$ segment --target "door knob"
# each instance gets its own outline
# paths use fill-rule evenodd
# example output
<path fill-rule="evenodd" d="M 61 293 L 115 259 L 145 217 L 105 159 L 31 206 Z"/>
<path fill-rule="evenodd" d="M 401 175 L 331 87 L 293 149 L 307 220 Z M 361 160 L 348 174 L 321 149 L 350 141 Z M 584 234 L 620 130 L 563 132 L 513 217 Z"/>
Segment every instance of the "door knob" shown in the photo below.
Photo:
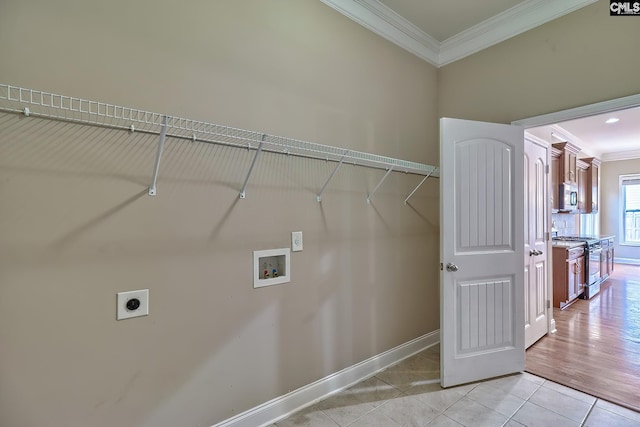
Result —
<path fill-rule="evenodd" d="M 530 250 L 530 256 L 534 256 L 537 255 L 536 250 Z"/>
<path fill-rule="evenodd" d="M 536 255 L 541 255 L 544 253 L 542 251 L 536 250 L 537 254 L 536 252 Z"/>
<path fill-rule="evenodd" d="M 452 263 L 448 263 L 446 267 L 447 269 L 447 271 L 453 272 L 458 271 L 458 266 Z"/>

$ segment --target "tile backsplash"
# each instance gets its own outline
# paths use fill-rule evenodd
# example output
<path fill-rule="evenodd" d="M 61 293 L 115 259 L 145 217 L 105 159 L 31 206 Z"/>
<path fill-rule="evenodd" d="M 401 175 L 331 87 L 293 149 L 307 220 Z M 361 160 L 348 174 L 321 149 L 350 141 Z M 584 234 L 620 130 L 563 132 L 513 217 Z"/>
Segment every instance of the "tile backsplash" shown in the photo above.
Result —
<path fill-rule="evenodd" d="M 557 230 L 557 234 L 560 236 L 569 235 L 579 235 L 579 216 L 576 214 L 552 214 L 552 230 Z"/>

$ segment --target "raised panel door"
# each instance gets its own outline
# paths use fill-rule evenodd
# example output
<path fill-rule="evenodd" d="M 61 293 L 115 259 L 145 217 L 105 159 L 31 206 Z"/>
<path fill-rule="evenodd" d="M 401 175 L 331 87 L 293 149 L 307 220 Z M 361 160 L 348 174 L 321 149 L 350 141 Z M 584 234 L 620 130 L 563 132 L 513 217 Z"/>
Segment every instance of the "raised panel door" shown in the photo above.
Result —
<path fill-rule="evenodd" d="M 577 170 L 578 197 L 578 209 L 580 213 L 587 213 L 587 204 L 586 206 L 587 198 L 587 169 L 585 168 L 578 167 Z"/>
<path fill-rule="evenodd" d="M 521 371 L 524 367 L 524 213 L 523 180 L 524 132 L 522 127 L 444 118 L 440 122 L 441 135 L 440 140 L 440 248 L 443 266 L 440 283 L 441 345 L 441 386 L 446 387 Z"/>

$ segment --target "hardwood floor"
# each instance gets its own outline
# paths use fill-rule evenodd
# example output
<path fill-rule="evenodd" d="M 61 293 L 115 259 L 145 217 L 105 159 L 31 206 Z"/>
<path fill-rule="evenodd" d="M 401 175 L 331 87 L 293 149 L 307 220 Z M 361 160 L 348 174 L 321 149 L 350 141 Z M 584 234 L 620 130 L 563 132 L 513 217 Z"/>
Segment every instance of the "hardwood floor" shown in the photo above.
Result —
<path fill-rule="evenodd" d="M 579 300 L 564 310 L 553 308 L 557 332 L 540 340 L 526 351 L 526 370 L 531 373 L 640 412 L 640 266 L 616 264 L 614 273 L 603 285 L 600 293 L 590 300 Z"/>

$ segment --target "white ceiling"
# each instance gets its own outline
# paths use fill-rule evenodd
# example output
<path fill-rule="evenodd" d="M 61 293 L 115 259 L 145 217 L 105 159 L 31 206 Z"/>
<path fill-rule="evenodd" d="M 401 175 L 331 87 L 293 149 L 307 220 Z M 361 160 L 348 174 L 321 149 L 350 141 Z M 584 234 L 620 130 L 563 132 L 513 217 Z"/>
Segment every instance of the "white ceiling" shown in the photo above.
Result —
<path fill-rule="evenodd" d="M 556 124 L 537 127 L 526 130 L 535 136 L 550 142 L 570 141 L 582 149 L 578 157 L 595 157 L 605 160 L 619 160 L 635 158 L 640 158 L 640 106 L 614 112 L 577 119 L 561 122 Z M 607 124 L 606 120 L 613 117 L 620 119 L 615 123 Z"/>
<path fill-rule="evenodd" d="M 460 59 L 590 4 L 598 0 L 370 0 L 320 0 L 351 19 L 435 66 L 440 67 Z M 640 158 L 640 107 L 613 113 L 572 120 L 527 130 L 534 135 L 551 142 L 568 140 L 582 148 L 582 157 L 594 156 L 606 160 L 616 160 L 628 158 Z M 614 124 L 606 124 L 604 120 L 614 115 L 621 120 Z"/>

